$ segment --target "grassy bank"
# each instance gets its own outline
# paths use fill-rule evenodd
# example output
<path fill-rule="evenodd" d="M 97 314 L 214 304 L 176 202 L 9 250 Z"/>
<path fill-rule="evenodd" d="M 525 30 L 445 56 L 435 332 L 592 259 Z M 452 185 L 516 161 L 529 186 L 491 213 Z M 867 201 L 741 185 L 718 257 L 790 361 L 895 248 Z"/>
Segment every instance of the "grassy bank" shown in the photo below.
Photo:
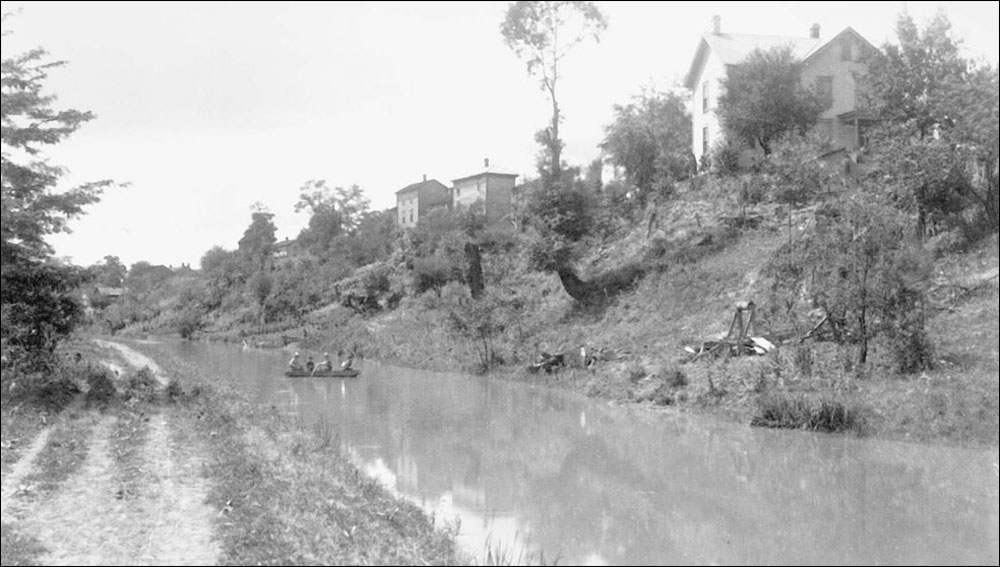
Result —
<path fill-rule="evenodd" d="M 656 411 L 697 411 L 748 424 L 856 434 L 957 445 L 998 445 L 998 343 L 997 236 L 986 237 L 970 249 L 937 255 L 931 279 L 920 284 L 928 299 L 921 307 L 932 348 L 930 369 L 905 376 L 894 371 L 892 343 L 874 339 L 866 365 L 857 364 L 858 346 L 814 339 L 799 341 L 817 321 L 809 319 L 809 305 L 794 293 L 775 293 L 779 277 L 765 269 L 787 243 L 806 238 L 815 219 L 816 206 L 792 211 L 766 202 L 743 211 L 734 202 L 730 185 L 685 190 L 655 212 L 660 224 L 624 227 L 615 236 L 593 244 L 575 267 L 580 277 L 591 282 L 642 257 L 653 266 L 629 289 L 609 296 L 602 303 L 584 306 L 567 295 L 557 275 L 527 269 L 517 249 L 484 255 L 489 291 L 502 299 L 487 337 L 475 336 L 477 325 L 455 325 L 472 311 L 468 290 L 455 281 L 417 296 L 407 295 L 395 307 L 361 315 L 334 302 L 295 321 L 273 322 L 266 326 L 219 325 L 205 330 L 201 338 L 322 353 L 352 352 L 393 363 L 435 370 L 482 371 L 484 359 L 490 359 L 490 373 L 499 378 L 545 384 L 624 404 L 642 405 Z M 749 300 L 756 302 L 756 332 L 780 347 L 766 356 L 685 363 L 685 348 L 726 335 L 733 318 L 734 303 Z M 611 353 L 589 368 L 563 369 L 553 374 L 532 374 L 525 370 L 540 353 L 578 352 L 582 345 L 591 353 Z"/>
<path fill-rule="evenodd" d="M 165 389 L 155 390 L 148 371 L 127 371 L 116 378 L 112 370 L 101 374 L 112 387 L 102 390 L 95 366 L 86 363 L 104 359 L 127 369 L 114 351 L 105 351 L 87 342 L 66 345 L 67 350 L 85 355 L 75 376 L 71 368 L 57 378 L 79 386 L 80 393 L 67 398 L 62 406 L 42 405 L 36 388 L 22 385 L 12 392 L 6 383 L 2 416 L 4 475 L 40 430 L 50 428 L 48 441 L 38 454 L 36 469 L 21 482 L 21 497 L 45 499 L 76 473 L 86 455 L 86 442 L 95 421 L 110 419 L 109 448 L 116 467 L 117 498 L 126 499 L 143 490 L 140 452 L 149 433 L 149 416 L 155 414 L 172 423 L 172 441 L 182 447 L 203 447 L 206 459 L 200 471 L 209 486 L 208 503 L 215 511 L 214 534 L 220 545 L 220 564 L 461 564 L 470 561 L 456 549 L 452 532 L 440 529 L 417 506 L 392 496 L 375 481 L 366 478 L 345 459 L 327 430 L 307 430 L 270 407 L 260 407 L 246 398 L 239 390 L 174 359 L 159 356 L 156 361 L 172 381 Z M 46 551 L 16 525 L 3 524 L 3 565 L 33 564 Z M 106 392 L 97 400 L 94 391 Z"/>
<path fill-rule="evenodd" d="M 788 340 L 768 356 L 682 364 L 684 346 L 725 334 L 732 319 L 734 301 L 763 295 L 760 267 L 766 255 L 788 237 L 767 229 L 741 232 L 728 243 L 697 256 L 687 249 L 675 252 L 689 260 L 672 262 L 668 270 L 645 277 L 636 288 L 601 308 L 582 309 L 563 292 L 555 275 L 531 274 L 517 285 L 530 297 L 522 317 L 494 339 L 504 363 L 490 370 L 495 377 L 563 388 L 625 404 L 641 405 L 656 411 L 699 411 L 743 423 L 969 446 L 998 446 L 998 297 L 996 277 L 965 285 L 998 266 L 997 239 L 987 240 L 974 250 L 937 261 L 936 300 L 929 306 L 927 328 L 935 347 L 934 368 L 911 376 L 892 371 L 888 345 L 875 343 L 868 365 L 856 365 L 856 348 L 827 342 Z M 477 358 L 477 342 L 449 330 L 448 310 L 458 306 L 446 294 L 407 299 L 396 310 L 365 319 L 338 311 L 316 319 L 313 330 L 294 346 L 322 351 L 354 345 L 367 356 L 428 369 L 472 369 Z M 617 359 L 600 361 L 590 369 L 564 369 L 552 374 L 532 374 L 524 370 L 538 352 L 565 352 L 579 347 L 614 350 Z M 763 309 L 758 333 L 775 336 Z"/>

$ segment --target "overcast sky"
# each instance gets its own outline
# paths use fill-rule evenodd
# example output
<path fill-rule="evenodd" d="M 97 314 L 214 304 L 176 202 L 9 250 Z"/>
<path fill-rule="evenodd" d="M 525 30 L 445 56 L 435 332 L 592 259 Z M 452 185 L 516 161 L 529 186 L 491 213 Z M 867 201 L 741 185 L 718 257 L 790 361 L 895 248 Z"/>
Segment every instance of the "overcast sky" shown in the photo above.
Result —
<path fill-rule="evenodd" d="M 86 266 L 111 253 L 129 264 L 139 261 L 197 267 L 203 253 L 216 244 L 232 249 L 250 222 L 250 206 L 259 200 L 274 213 L 279 238 L 295 237 L 309 219 L 293 210 L 300 186 L 309 179 L 325 179 L 330 186 L 359 184 L 378 210 L 395 206 L 395 191 L 426 176 L 445 182 L 481 171 L 484 157 L 510 173 L 534 175 L 535 131 L 545 126 L 551 106 L 521 61 L 504 45 L 499 29 L 507 2 L 290 2 L 3 2 L 3 12 L 22 9 L 4 25 L 15 34 L 3 39 L 3 58 L 38 45 L 69 65 L 51 73 L 46 89 L 59 97 L 58 106 L 93 111 L 98 117 L 48 153 L 52 163 L 69 168 L 64 185 L 107 178 L 132 184 L 126 189 L 110 189 L 84 216 L 72 222 L 73 235 L 51 237 L 57 255 Z M 921 26 L 942 6 L 971 57 L 998 62 L 998 2 L 692 2 L 598 2 L 610 21 L 601 43 L 580 45 L 566 58 L 559 87 L 566 161 L 583 166 L 595 158 L 614 104 L 625 103 L 646 84 L 665 89 L 679 82 L 690 65 L 700 34 L 709 29 L 712 14 L 721 14 L 723 32 L 804 35 L 815 21 L 827 37 L 850 25 L 876 45 L 895 40 L 894 25 L 904 3 Z"/>

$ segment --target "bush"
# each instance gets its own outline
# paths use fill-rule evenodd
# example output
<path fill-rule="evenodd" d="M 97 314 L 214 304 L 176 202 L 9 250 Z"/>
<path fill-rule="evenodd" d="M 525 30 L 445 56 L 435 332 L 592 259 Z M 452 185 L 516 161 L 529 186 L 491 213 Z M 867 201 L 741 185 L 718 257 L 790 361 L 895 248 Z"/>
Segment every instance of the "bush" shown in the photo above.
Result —
<path fill-rule="evenodd" d="M 87 377 L 88 390 L 85 398 L 88 404 L 95 403 L 106 404 L 114 400 L 117 396 L 117 391 L 113 382 L 106 371 L 90 371 Z"/>
<path fill-rule="evenodd" d="M 734 176 L 741 172 L 740 160 L 742 151 L 741 143 L 727 137 L 716 143 L 712 149 L 710 157 L 703 163 L 703 167 L 707 165 L 711 167 L 712 172 L 721 176 Z"/>
<path fill-rule="evenodd" d="M 152 401 L 155 397 L 155 392 L 158 382 L 148 366 L 144 367 L 129 375 L 126 384 L 126 395 L 131 398 L 143 401 Z"/>
<path fill-rule="evenodd" d="M 750 425 L 774 428 L 803 429 L 822 432 L 838 432 L 853 431 L 860 434 L 867 429 L 867 411 L 859 406 L 828 398 L 821 399 L 817 402 L 812 401 L 801 395 L 792 395 L 786 392 L 772 392 L 758 398 L 756 410 Z"/>

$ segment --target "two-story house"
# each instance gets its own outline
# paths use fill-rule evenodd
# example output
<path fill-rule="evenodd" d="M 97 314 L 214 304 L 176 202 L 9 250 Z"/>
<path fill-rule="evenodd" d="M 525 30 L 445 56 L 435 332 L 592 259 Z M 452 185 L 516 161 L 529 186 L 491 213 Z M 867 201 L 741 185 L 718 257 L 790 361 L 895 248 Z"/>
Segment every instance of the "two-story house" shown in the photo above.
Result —
<path fill-rule="evenodd" d="M 397 198 L 396 212 L 397 226 L 404 227 L 412 227 L 416 226 L 420 218 L 433 210 L 440 208 L 449 208 L 452 204 L 451 192 L 445 185 L 434 179 L 428 180 L 424 174 L 423 181 L 409 185 L 396 192 Z"/>
<path fill-rule="evenodd" d="M 490 167 L 489 159 L 484 159 L 484 172 L 453 180 L 452 199 L 455 208 L 470 207 L 478 203 L 482 204 L 488 224 L 496 223 L 512 211 L 512 196 L 517 174 L 501 173 Z"/>
<path fill-rule="evenodd" d="M 716 112 L 722 80 L 730 66 L 741 64 L 751 52 L 758 48 L 763 50 L 788 45 L 802 66 L 800 78 L 803 86 L 816 89 L 832 103 L 820 116 L 818 126 L 833 141 L 834 149 L 853 150 L 863 144 L 863 129 L 866 119 L 858 110 L 856 91 L 858 77 L 868 70 L 864 62 L 866 50 L 877 50 L 872 44 L 852 28 L 848 27 L 830 38 L 821 37 L 819 24 L 812 25 L 808 36 L 799 37 L 722 33 L 720 16 L 713 16 L 713 32 L 703 34 L 684 82 L 685 87 L 691 91 L 692 150 L 698 163 L 724 135 Z"/>

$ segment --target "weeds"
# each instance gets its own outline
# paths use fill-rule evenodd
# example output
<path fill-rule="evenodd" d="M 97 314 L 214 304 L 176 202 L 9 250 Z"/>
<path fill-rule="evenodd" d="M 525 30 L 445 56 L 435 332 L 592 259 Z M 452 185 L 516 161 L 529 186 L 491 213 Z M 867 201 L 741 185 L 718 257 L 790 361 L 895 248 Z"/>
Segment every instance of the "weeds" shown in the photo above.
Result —
<path fill-rule="evenodd" d="M 821 399 L 817 402 L 809 399 L 802 395 L 795 395 L 784 392 L 772 392 L 758 398 L 756 411 L 750 425 L 774 428 L 803 429 L 822 432 L 843 432 L 850 431 L 861 434 L 867 430 L 867 410 L 858 405 L 828 398 Z"/>
<path fill-rule="evenodd" d="M 561 557 L 557 555 L 550 563 L 542 550 L 537 554 L 525 551 L 524 546 L 517 545 L 517 534 L 511 542 L 498 541 L 494 539 L 492 533 L 486 536 L 481 565 L 492 567 L 518 565 L 557 566 Z"/>

